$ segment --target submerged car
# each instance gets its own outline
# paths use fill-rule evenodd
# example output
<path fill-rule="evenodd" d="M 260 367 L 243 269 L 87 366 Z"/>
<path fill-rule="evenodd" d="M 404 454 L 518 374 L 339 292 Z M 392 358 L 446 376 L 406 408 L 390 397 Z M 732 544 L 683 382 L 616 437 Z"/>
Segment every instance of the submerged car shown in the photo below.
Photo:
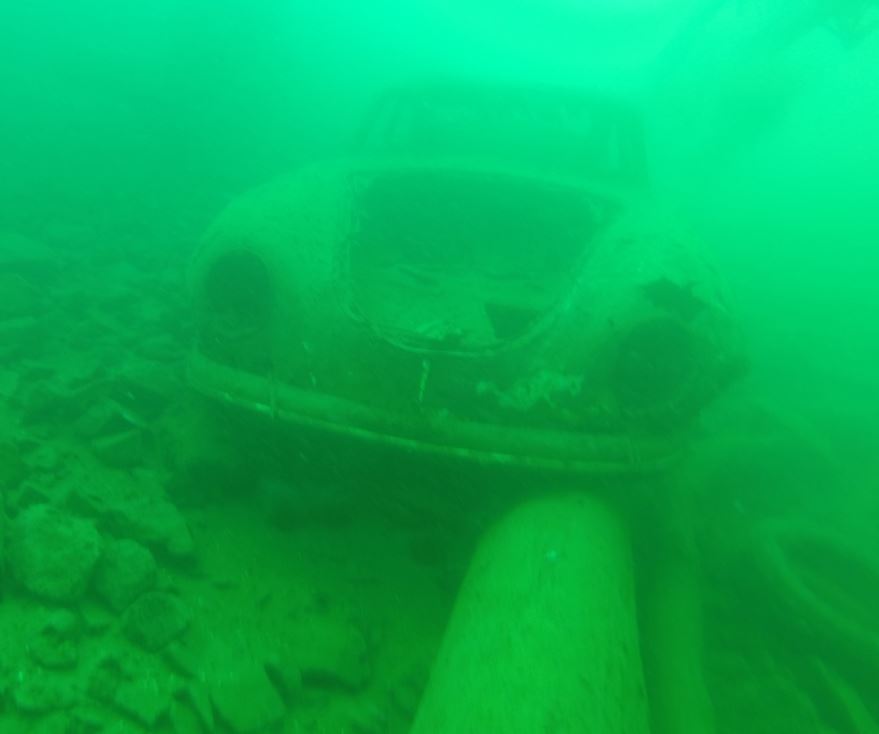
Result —
<path fill-rule="evenodd" d="M 192 263 L 191 280 L 198 316 L 198 337 L 189 372 L 198 391 L 219 401 L 294 427 L 345 435 L 410 452 L 491 464 L 579 473 L 641 474 L 662 467 L 674 457 L 697 413 L 740 372 L 742 361 L 736 332 L 715 277 L 683 226 L 649 199 L 643 132 L 636 114 L 620 103 L 578 90 L 427 83 L 391 91 L 376 101 L 349 156 L 307 166 L 245 194 L 222 212 L 206 234 Z"/>

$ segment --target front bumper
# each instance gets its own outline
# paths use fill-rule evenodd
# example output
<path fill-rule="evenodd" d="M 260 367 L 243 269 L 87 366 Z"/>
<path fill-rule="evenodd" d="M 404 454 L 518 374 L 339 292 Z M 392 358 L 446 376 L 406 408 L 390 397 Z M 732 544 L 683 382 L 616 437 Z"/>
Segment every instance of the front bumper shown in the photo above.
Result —
<path fill-rule="evenodd" d="M 412 416 L 403 416 L 315 390 L 299 388 L 250 372 L 225 366 L 196 352 L 189 363 L 189 380 L 198 392 L 219 403 L 269 418 L 286 426 L 353 438 L 365 443 L 393 448 L 409 454 L 487 465 L 565 474 L 593 476 L 642 476 L 662 472 L 675 462 L 682 450 L 682 439 L 669 436 L 637 436 L 608 433 L 589 433 L 505 425 L 457 418 L 445 411 L 424 411 Z"/>

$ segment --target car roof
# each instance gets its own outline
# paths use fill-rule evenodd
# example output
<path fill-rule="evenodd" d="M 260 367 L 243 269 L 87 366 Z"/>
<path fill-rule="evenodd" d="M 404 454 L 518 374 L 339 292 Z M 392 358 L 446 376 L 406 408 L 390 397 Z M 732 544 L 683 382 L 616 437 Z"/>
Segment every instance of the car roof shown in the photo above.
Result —
<path fill-rule="evenodd" d="M 616 186 L 643 188 L 648 182 L 643 130 L 638 113 L 620 101 L 590 90 L 546 85 L 523 85 L 468 82 L 432 81 L 389 89 L 375 100 L 355 138 L 354 154 L 381 155 L 450 159 L 472 158 L 484 161 L 493 160 L 504 167 L 517 166 L 550 175 L 594 179 Z"/>

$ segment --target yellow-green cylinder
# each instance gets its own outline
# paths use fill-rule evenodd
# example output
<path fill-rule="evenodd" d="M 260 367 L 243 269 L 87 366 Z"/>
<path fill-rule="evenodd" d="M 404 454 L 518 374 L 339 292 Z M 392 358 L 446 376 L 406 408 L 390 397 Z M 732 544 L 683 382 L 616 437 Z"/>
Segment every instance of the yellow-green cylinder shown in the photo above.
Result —
<path fill-rule="evenodd" d="M 483 537 L 460 591 L 414 723 L 413 734 L 465 734 L 469 733 L 532 734 L 539 732 L 590 734 L 647 734 L 648 716 L 637 628 L 632 558 L 628 537 L 620 518 L 599 500 L 586 494 L 566 494 L 527 501 L 510 512 Z"/>

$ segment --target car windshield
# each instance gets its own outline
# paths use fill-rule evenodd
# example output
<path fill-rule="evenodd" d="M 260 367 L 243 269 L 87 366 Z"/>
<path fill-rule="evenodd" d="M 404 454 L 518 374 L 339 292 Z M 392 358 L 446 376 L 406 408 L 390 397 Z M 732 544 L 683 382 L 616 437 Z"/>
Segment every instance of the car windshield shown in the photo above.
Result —
<path fill-rule="evenodd" d="M 636 115 L 618 103 L 577 90 L 549 88 L 487 87 L 452 85 L 430 85 L 400 90 L 384 95 L 375 105 L 357 139 L 359 153 L 447 158 L 475 158 L 540 171 L 548 175 L 570 176 L 599 181 L 613 185 L 641 186 L 646 178 L 641 129 Z"/>

